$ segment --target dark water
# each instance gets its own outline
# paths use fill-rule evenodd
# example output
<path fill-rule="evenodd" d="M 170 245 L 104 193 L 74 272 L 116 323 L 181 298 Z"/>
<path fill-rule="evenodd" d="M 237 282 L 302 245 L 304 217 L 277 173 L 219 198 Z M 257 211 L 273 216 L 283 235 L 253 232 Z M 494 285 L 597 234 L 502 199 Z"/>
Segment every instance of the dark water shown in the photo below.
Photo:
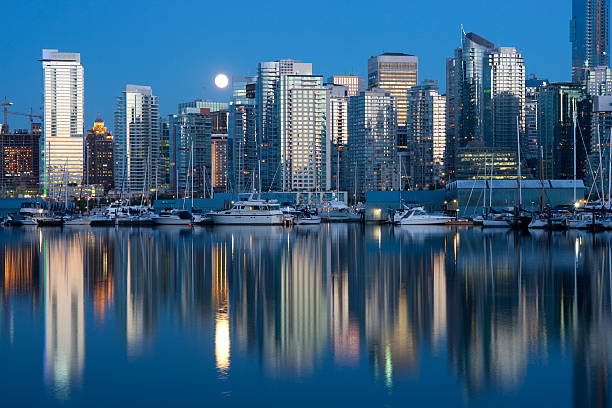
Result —
<path fill-rule="evenodd" d="M 0 392 L 3 406 L 178 406 L 272 406 L 289 404 L 293 406 L 492 406 L 610 406 L 610 365 L 612 354 L 612 235 L 571 232 L 520 236 L 507 231 L 458 230 L 434 227 L 393 229 L 385 226 L 327 225 L 292 229 L 228 227 L 185 229 L 0 229 Z"/>

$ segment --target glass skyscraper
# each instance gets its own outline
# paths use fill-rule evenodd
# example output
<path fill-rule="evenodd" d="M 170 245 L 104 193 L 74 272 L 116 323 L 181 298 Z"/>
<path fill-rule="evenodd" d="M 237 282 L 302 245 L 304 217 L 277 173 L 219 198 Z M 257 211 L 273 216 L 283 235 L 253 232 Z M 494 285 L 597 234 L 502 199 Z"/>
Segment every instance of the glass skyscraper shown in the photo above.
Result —
<path fill-rule="evenodd" d="M 257 115 L 255 99 L 257 76 L 237 77 L 232 78 L 233 93 L 229 108 L 228 137 L 228 150 L 231 150 L 231 163 L 227 166 L 231 168 L 230 183 L 235 191 L 240 192 L 249 191 L 259 183 L 257 170 L 258 152 L 256 136 L 256 122 Z"/>
<path fill-rule="evenodd" d="M 572 18 L 570 22 L 570 40 L 572 44 L 572 81 L 576 83 L 582 83 L 586 77 L 586 71 L 590 68 L 600 66 L 609 66 L 610 58 L 609 54 L 610 50 L 609 37 L 609 0 L 572 0 Z"/>
<path fill-rule="evenodd" d="M 43 49 L 42 54 L 43 82 L 43 135 L 41 139 L 40 158 L 40 184 L 43 190 L 43 194 L 55 196 L 64 195 L 66 188 L 71 195 L 76 194 L 75 187 L 80 186 L 82 182 L 84 155 L 84 69 L 80 62 L 80 54 L 61 52 L 55 49 Z"/>

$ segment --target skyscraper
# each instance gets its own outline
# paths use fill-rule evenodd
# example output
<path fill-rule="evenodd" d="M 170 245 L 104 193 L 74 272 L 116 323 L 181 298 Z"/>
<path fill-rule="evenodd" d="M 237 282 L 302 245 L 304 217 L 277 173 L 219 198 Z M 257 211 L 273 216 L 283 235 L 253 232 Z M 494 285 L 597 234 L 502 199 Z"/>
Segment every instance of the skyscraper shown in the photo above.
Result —
<path fill-rule="evenodd" d="M 278 82 L 277 99 L 278 130 L 280 145 L 280 155 L 279 178 L 282 191 L 322 191 L 330 189 L 331 185 L 330 174 L 328 170 L 330 166 L 330 145 L 326 130 L 326 102 L 327 90 L 323 85 L 322 76 L 316 75 L 286 75 L 282 74 Z M 263 188 L 268 189 L 269 185 L 265 184 Z"/>
<path fill-rule="evenodd" d="M 609 54 L 610 50 L 609 37 L 609 0 L 572 0 L 572 18 L 570 21 L 570 40 L 572 44 L 572 81 L 576 83 L 582 83 L 586 77 L 586 71 L 590 68 L 600 66 L 609 66 L 610 58 Z"/>
<path fill-rule="evenodd" d="M 416 189 L 428 189 L 433 187 L 442 180 L 444 169 L 444 154 L 446 138 L 446 97 L 439 94 L 439 89 L 437 81 L 425 80 L 422 84 L 410 89 L 407 94 L 407 129 L 409 150 L 411 158 L 410 162 L 411 168 L 401 170 L 410 174 L 412 181 L 412 187 Z"/>
<path fill-rule="evenodd" d="M 73 188 L 81 184 L 83 173 L 84 113 L 84 69 L 80 62 L 80 54 L 61 52 L 55 49 L 42 49 L 43 84 L 43 136 L 41 140 L 40 159 L 40 183 L 44 194 L 59 194 L 61 186 L 68 187 L 64 186 L 66 178 L 72 188 L 71 193 L 75 193 Z"/>
<path fill-rule="evenodd" d="M 538 98 L 540 89 L 548 85 L 549 81 L 545 79 L 538 79 L 534 74 L 525 80 L 525 128 L 523 142 L 525 157 L 528 165 L 534 177 L 540 178 L 540 154 L 538 142 Z"/>
<path fill-rule="evenodd" d="M 257 77 L 234 77 L 232 81 L 233 85 L 233 95 L 229 106 L 228 133 L 228 148 L 231 144 L 232 155 L 231 166 L 231 180 L 233 188 L 238 192 L 251 190 L 254 181 L 256 187 L 259 182 L 257 168 L 258 152 L 256 136 L 256 113 L 255 94 Z"/>
<path fill-rule="evenodd" d="M 458 91 L 459 81 L 459 62 L 456 57 L 446 58 L 446 131 L 445 158 L 444 160 L 446 177 L 447 181 L 453 180 L 455 176 L 457 140 L 458 136 L 458 109 L 459 95 Z"/>
<path fill-rule="evenodd" d="M 328 89 L 326 117 L 327 121 L 326 128 L 330 142 L 330 166 L 329 170 L 331 175 L 332 188 L 339 190 L 346 190 L 348 178 L 348 168 L 345 168 L 346 162 L 346 152 L 348 133 L 348 114 L 349 88 L 342 85 L 326 84 L 326 88 Z"/>
<path fill-rule="evenodd" d="M 148 194 L 151 188 L 155 185 L 160 153 L 159 144 L 159 112 L 157 97 L 153 95 L 151 86 L 127 85 L 117 100 L 115 115 L 114 157 L 115 165 L 115 186 L 123 196 Z"/>
<path fill-rule="evenodd" d="M 538 144 L 543 147 L 543 155 L 544 179 L 571 179 L 573 175 L 573 157 L 575 148 L 577 160 L 577 177 L 583 180 L 586 174 L 586 158 L 591 150 L 591 137 L 592 99 L 586 94 L 582 85 L 571 83 L 552 83 L 540 89 L 538 100 Z M 576 141 L 576 147 L 573 141 L 573 117 L 575 113 L 577 118 Z"/>
<path fill-rule="evenodd" d="M 349 119 L 348 147 L 350 160 L 348 164 L 351 173 L 349 193 L 353 196 L 356 201 L 364 199 L 366 192 L 376 190 L 392 190 L 398 187 L 398 175 L 396 167 L 397 150 L 396 146 L 397 128 L 397 100 L 390 92 L 377 88 L 369 90 L 362 92 L 357 96 L 350 98 L 348 107 Z"/>
<path fill-rule="evenodd" d="M 412 87 L 417 85 L 418 81 L 418 57 L 413 55 L 393 52 L 389 52 L 376 56 L 372 56 L 368 61 L 368 89 L 380 88 L 390 92 L 392 96 L 396 97 L 397 103 L 397 112 L 398 136 L 397 147 L 399 151 L 405 151 L 407 148 L 407 143 L 405 129 L 407 116 L 406 101 L 406 93 Z"/>
<path fill-rule="evenodd" d="M 462 47 L 455 51 L 455 58 L 457 62 L 457 112 L 456 116 L 457 124 L 457 148 L 466 147 L 468 143 L 475 141 L 484 142 L 483 112 L 484 106 L 483 102 L 484 96 L 484 77 L 485 71 L 488 66 L 488 55 L 494 48 L 494 44 L 488 41 L 474 33 L 465 34 L 462 27 Z"/>
<path fill-rule="evenodd" d="M 193 192 L 202 194 L 210 189 L 211 171 L 211 147 L 212 121 L 209 111 L 203 113 L 200 108 L 186 107 L 180 114 L 169 115 L 169 124 L 170 142 L 169 146 L 170 160 L 170 178 L 171 190 L 177 198 L 183 195 L 186 190 L 191 190 L 193 181 Z"/>
<path fill-rule="evenodd" d="M 366 78 L 352 74 L 350 75 L 337 75 L 331 76 L 327 79 L 327 83 L 335 85 L 346 86 L 348 89 L 348 97 L 357 96 L 361 92 L 365 90 L 365 79 Z"/>
<path fill-rule="evenodd" d="M 486 147 L 516 149 L 517 143 L 517 119 L 520 133 L 524 131 L 525 77 L 525 66 L 523 57 L 516 48 L 508 47 L 499 47 L 488 53 L 488 63 L 484 72 L 483 98 L 484 122 L 484 139 Z"/>
<path fill-rule="evenodd" d="M 261 165 L 261 187 L 276 189 L 280 184 L 279 178 L 275 176 L 279 167 L 281 154 L 280 149 L 281 144 L 279 130 L 279 123 L 277 97 L 277 92 L 281 75 L 312 75 L 312 64 L 289 59 L 270 62 L 260 62 L 258 68 L 258 78 L 256 88 L 258 155 Z"/>
<path fill-rule="evenodd" d="M 92 129 L 87 131 L 85 153 L 86 157 L 84 181 L 87 185 L 99 185 L 103 186 L 106 193 L 114 186 L 114 169 L 113 146 L 113 138 L 111 134 L 104 125 L 104 123 L 99 114 Z"/>
<path fill-rule="evenodd" d="M 22 130 L 17 130 L 12 133 L 8 133 L 8 127 L 3 127 L 4 131 L 0 131 L 0 195 L 27 194 L 37 194 L 39 189 L 39 154 L 41 130 L 42 127 L 40 123 L 33 123 L 30 131 Z"/>

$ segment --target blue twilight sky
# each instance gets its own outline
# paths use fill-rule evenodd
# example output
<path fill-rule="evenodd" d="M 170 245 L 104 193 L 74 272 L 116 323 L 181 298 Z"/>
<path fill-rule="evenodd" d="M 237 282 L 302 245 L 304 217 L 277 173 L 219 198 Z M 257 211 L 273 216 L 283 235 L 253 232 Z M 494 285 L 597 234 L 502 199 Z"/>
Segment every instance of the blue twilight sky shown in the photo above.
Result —
<path fill-rule="evenodd" d="M 86 128 L 90 128 L 97 112 L 111 125 L 115 101 L 126 83 L 150 85 L 158 97 L 162 116 L 175 112 L 178 103 L 198 98 L 228 100 L 231 86 L 222 92 L 214 88 L 213 77 L 220 71 L 232 76 L 255 74 L 258 61 L 292 58 L 313 63 L 313 73 L 324 75 L 354 73 L 366 75 L 368 57 L 386 51 L 404 52 L 420 56 L 419 79 L 434 78 L 445 88 L 445 60 L 460 43 L 460 25 L 499 45 L 515 46 L 521 49 L 526 60 L 527 72 L 556 81 L 570 80 L 571 55 L 568 28 L 571 15 L 571 0 L 518 0 L 360 1 L 282 1 L 278 0 L 188 1 L 121 0 L 39 1 L 3 1 L 2 14 L 3 32 L 0 48 L 0 96 L 15 102 L 12 110 L 26 112 L 31 107 L 41 112 L 41 48 L 54 48 L 68 52 L 80 52 L 85 71 L 85 112 Z M 8 120 L 11 127 L 27 127 L 27 120 L 13 116 Z"/>

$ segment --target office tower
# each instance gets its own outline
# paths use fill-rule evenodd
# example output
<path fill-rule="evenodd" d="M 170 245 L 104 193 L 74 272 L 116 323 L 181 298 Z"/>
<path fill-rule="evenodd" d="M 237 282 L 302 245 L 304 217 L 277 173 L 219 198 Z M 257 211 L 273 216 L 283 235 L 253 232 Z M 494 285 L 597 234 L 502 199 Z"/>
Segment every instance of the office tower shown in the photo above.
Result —
<path fill-rule="evenodd" d="M 61 188 L 72 187 L 70 194 L 75 194 L 74 188 L 82 183 L 83 169 L 84 115 L 84 69 L 80 62 L 80 54 L 61 52 L 55 49 L 42 49 L 43 84 L 43 132 L 40 151 L 40 182 L 44 195 L 51 194 L 59 198 Z M 68 186 L 65 186 L 67 178 Z"/>
<path fill-rule="evenodd" d="M 160 131 L 159 135 L 160 157 L 159 156 L 160 163 L 158 167 L 156 188 L 158 192 L 167 192 L 170 187 L 170 158 L 169 145 L 170 141 L 169 132 L 169 121 L 167 117 L 160 117 Z"/>
<path fill-rule="evenodd" d="M 348 112 L 349 88 L 342 85 L 326 84 L 327 91 L 328 89 L 326 116 L 327 121 L 326 128 L 330 144 L 330 166 L 329 170 L 331 178 L 331 188 L 338 190 L 346 190 L 348 181 L 348 167 L 346 167 L 347 154 L 348 122 Z"/>
<path fill-rule="evenodd" d="M 368 89 L 379 88 L 386 90 L 396 97 L 397 103 L 398 138 L 397 145 L 398 151 L 403 152 L 407 151 L 406 124 L 407 115 L 406 104 L 406 99 L 407 91 L 418 83 L 418 56 L 399 53 L 389 52 L 376 56 L 372 56 L 368 61 Z"/>
<path fill-rule="evenodd" d="M 327 83 L 335 85 L 346 86 L 348 89 L 348 97 L 357 96 L 361 92 L 365 90 L 365 79 L 366 78 L 352 74 L 350 75 L 337 75 L 331 76 L 327 79 Z"/>
<path fill-rule="evenodd" d="M 262 188 L 275 190 L 281 185 L 278 175 L 281 153 L 280 149 L 281 143 L 280 139 L 277 94 L 281 75 L 312 75 L 312 64 L 288 59 L 269 62 L 260 62 L 258 68 L 258 78 L 256 88 L 257 122 L 258 154 L 261 168 L 260 172 Z"/>
<path fill-rule="evenodd" d="M 517 131 L 522 133 L 524 128 L 525 80 L 525 68 L 523 56 L 514 48 L 510 47 L 499 47 L 488 53 L 488 62 L 484 74 L 483 96 L 484 122 L 484 140 L 486 146 L 499 148 L 517 149 Z M 517 117 L 519 128 L 517 129 Z"/>
<path fill-rule="evenodd" d="M 489 62 L 488 55 L 494 48 L 494 44 L 473 33 L 465 34 L 462 27 L 462 47 L 455 51 L 455 58 L 457 62 L 457 97 L 456 125 L 457 129 L 456 148 L 464 148 L 472 141 L 484 142 L 483 112 L 484 86 L 484 74 Z"/>
<path fill-rule="evenodd" d="M 42 127 L 40 123 L 33 123 L 31 130 L 17 130 L 12 133 L 8 133 L 8 127 L 6 127 L 7 132 L 0 132 L 0 195 L 7 196 L 22 194 L 26 194 L 37 195 L 39 188 L 39 158 L 40 140 Z"/>
<path fill-rule="evenodd" d="M 353 201 L 364 201 L 366 192 L 376 190 L 392 190 L 397 188 L 399 178 L 396 166 L 397 150 L 396 146 L 397 128 L 397 99 L 390 92 L 377 88 L 362 92 L 357 96 L 350 98 L 348 108 L 349 120 L 348 147 L 350 160 L 348 164 L 351 173 L 349 193 L 353 196 Z"/>
<path fill-rule="evenodd" d="M 227 192 L 229 187 L 228 166 L 228 110 L 224 109 L 216 112 L 211 112 L 211 167 L 210 182 L 214 191 Z M 207 186 L 210 187 L 210 185 L 207 180 Z"/>
<path fill-rule="evenodd" d="M 278 176 L 282 191 L 324 191 L 330 189 L 331 181 L 329 169 L 330 165 L 330 145 L 326 130 L 326 102 L 327 90 L 323 85 L 322 76 L 316 75 L 283 75 L 279 79 L 276 99 L 278 107 L 278 130 L 280 145 L 280 163 Z M 263 189 L 269 189 L 269 184 L 264 184 Z"/>
<path fill-rule="evenodd" d="M 590 96 L 595 96 L 612 95 L 612 70 L 607 66 L 599 66 L 590 68 L 585 71 L 585 84 L 587 92 Z"/>
<path fill-rule="evenodd" d="M 548 85 L 549 81 L 546 79 L 539 79 L 534 75 L 528 77 L 525 82 L 525 107 L 524 111 L 525 119 L 525 128 L 523 140 L 524 152 L 525 158 L 532 175 L 537 178 L 540 178 L 540 153 L 538 143 L 538 98 L 540 89 Z"/>
<path fill-rule="evenodd" d="M 147 195 L 157 182 L 156 178 L 160 153 L 159 142 L 159 112 L 157 97 L 153 95 L 151 87 L 136 85 L 126 85 L 124 90 L 117 100 L 115 115 L 114 157 L 115 165 L 115 187 L 123 197 L 143 194 Z"/>
<path fill-rule="evenodd" d="M 543 155 L 544 179 L 573 179 L 573 156 L 575 147 L 577 160 L 577 179 L 584 179 L 587 169 L 586 157 L 591 152 L 591 130 L 592 100 L 585 92 L 581 84 L 570 83 L 552 83 L 540 89 L 538 100 L 538 145 L 543 147 Z M 576 145 L 574 148 L 573 136 L 573 116 L 575 112 L 577 118 Z"/>
<path fill-rule="evenodd" d="M 93 128 L 87 131 L 85 153 L 86 157 L 84 181 L 85 185 L 102 185 L 106 193 L 114 186 L 114 169 L 113 146 L 113 139 L 112 134 L 108 131 L 99 115 L 98 115 Z"/>
<path fill-rule="evenodd" d="M 204 195 L 206 191 L 210 191 L 211 170 L 211 149 L 212 121 L 209 110 L 203 108 L 185 107 L 181 113 L 169 116 L 169 125 L 170 141 L 169 145 L 171 181 L 170 185 L 172 193 L 177 197 L 194 194 Z"/>
<path fill-rule="evenodd" d="M 609 0 L 572 0 L 572 18 L 570 22 L 570 40 L 572 44 L 572 81 L 576 83 L 582 83 L 586 78 L 586 71 L 590 68 L 601 66 L 609 66 L 609 23 Z"/>
<path fill-rule="evenodd" d="M 412 188 L 417 189 L 428 189 L 433 188 L 442 180 L 444 168 L 444 154 L 446 138 L 446 97 L 439 94 L 439 87 L 437 81 L 425 80 L 421 84 L 410 89 L 407 93 L 407 129 L 410 160 L 411 169 L 402 169 L 402 173 L 407 172 L 412 180 Z"/>
<path fill-rule="evenodd" d="M 445 156 L 444 160 L 445 166 L 446 182 L 450 181 L 455 179 L 455 168 L 456 146 L 458 135 L 458 106 L 459 96 L 458 92 L 459 80 L 459 61 L 455 58 L 446 58 L 446 135 Z"/>
<path fill-rule="evenodd" d="M 257 77 L 234 77 L 232 81 L 233 87 L 233 95 L 229 107 L 228 138 L 228 145 L 232 146 L 231 180 L 234 191 L 241 192 L 250 190 L 259 183 L 257 167 L 258 153 L 256 135 L 256 126 L 257 120 L 255 98 Z"/>

